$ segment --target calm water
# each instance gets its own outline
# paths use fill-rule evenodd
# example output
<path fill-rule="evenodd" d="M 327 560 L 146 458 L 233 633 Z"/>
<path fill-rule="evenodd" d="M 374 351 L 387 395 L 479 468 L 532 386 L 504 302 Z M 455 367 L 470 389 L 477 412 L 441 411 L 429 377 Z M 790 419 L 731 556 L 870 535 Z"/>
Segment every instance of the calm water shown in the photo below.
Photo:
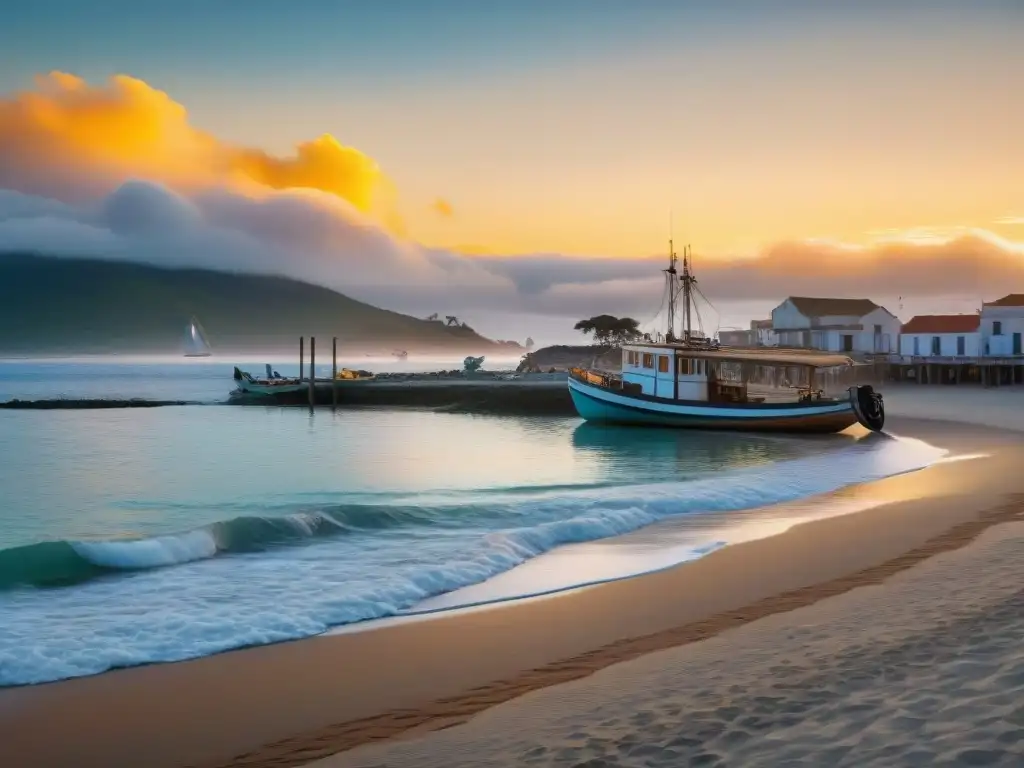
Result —
<path fill-rule="evenodd" d="M 317 634 L 335 626 L 419 610 L 452 607 L 569 587 L 597 578 L 615 578 L 696 557 L 734 540 L 722 514 L 799 498 L 926 465 L 942 453 L 914 441 L 836 436 L 810 439 L 600 427 L 575 419 L 478 417 L 413 411 L 364 410 L 339 412 L 205 405 L 132 410 L 0 411 L 0 671 L 0 685 L 31 683 L 93 673 L 120 666 L 193 657 L 236 647 Z M 0 363 L 0 397 L 146 397 L 221 401 L 230 387 L 230 364 L 201 363 Z M 680 518 L 691 521 L 683 534 L 637 549 L 615 548 L 622 534 Z M 587 563 L 557 558 L 588 541 Z"/>
<path fill-rule="evenodd" d="M 235 365 L 256 375 L 262 375 L 267 362 L 284 376 L 298 375 L 298 354 L 293 358 L 268 357 L 257 360 L 222 358 L 169 359 L 165 357 L 95 358 L 32 361 L 24 360 L 0 360 L 0 402 L 15 399 L 51 399 L 60 398 L 83 399 L 111 399 L 134 398 L 212 403 L 223 403 L 234 386 L 232 375 Z M 441 358 L 411 357 L 403 362 L 391 357 L 364 357 L 339 359 L 339 367 L 362 368 L 380 372 L 411 372 L 462 369 L 464 357 Z M 512 369 L 519 363 L 519 358 L 487 358 L 488 369 Z M 331 377 L 330 349 L 326 358 L 317 357 L 317 376 Z"/>

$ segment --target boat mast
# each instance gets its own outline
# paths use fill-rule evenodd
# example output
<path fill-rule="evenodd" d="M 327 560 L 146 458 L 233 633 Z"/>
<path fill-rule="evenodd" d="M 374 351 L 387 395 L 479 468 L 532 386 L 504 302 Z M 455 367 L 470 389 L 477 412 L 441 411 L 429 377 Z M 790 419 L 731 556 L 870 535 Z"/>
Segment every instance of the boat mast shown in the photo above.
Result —
<path fill-rule="evenodd" d="M 689 344 L 691 336 L 691 284 L 693 280 L 690 270 L 690 246 L 688 245 L 684 248 L 683 263 L 683 274 L 681 279 L 683 283 L 684 307 L 685 328 L 684 333 L 684 341 Z"/>
<path fill-rule="evenodd" d="M 668 327 L 667 340 L 670 342 L 674 340 L 675 310 L 676 308 L 676 297 L 675 278 L 677 274 L 677 257 L 674 251 L 674 246 L 672 238 L 670 236 L 669 245 L 669 267 L 663 271 L 666 273 L 666 281 L 668 288 Z"/>

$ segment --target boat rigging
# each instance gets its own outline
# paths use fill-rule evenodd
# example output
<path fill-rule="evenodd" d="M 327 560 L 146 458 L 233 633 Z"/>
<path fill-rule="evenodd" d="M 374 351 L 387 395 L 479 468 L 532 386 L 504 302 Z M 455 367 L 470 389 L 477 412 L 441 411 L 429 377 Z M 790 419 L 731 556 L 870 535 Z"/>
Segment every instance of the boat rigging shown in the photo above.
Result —
<path fill-rule="evenodd" d="M 623 344 L 622 374 L 578 368 L 571 370 L 567 386 L 578 412 L 584 419 L 626 424 L 763 431 L 839 432 L 857 423 L 875 432 L 884 426 L 883 397 L 869 385 L 852 385 L 840 396 L 827 394 L 817 386 L 819 372 L 826 372 L 825 383 L 835 371 L 852 371 L 855 363 L 849 357 L 800 349 L 784 350 L 728 350 L 692 328 L 694 294 L 699 295 L 710 305 L 698 286 L 692 268 L 692 254 L 689 247 L 684 248 L 681 273 L 673 241 L 669 241 L 669 265 L 664 269 L 668 298 L 668 326 L 664 339 Z M 676 336 L 677 299 L 682 294 L 683 337 Z"/>

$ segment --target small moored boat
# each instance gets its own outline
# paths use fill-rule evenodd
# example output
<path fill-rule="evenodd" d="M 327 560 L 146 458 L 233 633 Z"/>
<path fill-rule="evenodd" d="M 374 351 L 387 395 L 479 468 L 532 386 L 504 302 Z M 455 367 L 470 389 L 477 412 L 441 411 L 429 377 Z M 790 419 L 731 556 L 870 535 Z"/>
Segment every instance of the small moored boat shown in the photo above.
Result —
<path fill-rule="evenodd" d="M 665 271 L 669 290 L 669 323 L 665 340 L 628 343 L 622 346 L 622 370 L 620 374 L 577 368 L 570 370 L 568 388 L 578 414 L 589 421 L 656 426 L 757 431 L 836 433 L 858 423 L 874 432 L 884 427 L 883 397 L 869 385 L 853 385 L 836 394 L 827 394 L 823 386 L 843 377 L 855 364 L 847 356 L 796 349 L 749 348 L 727 349 L 690 330 L 691 296 L 696 283 L 685 251 L 681 276 L 670 240 L 670 265 Z M 674 334 L 676 299 L 681 291 L 684 298 L 685 328 L 681 337 Z"/>
<path fill-rule="evenodd" d="M 308 378 L 283 377 L 267 363 L 265 377 L 259 378 L 235 366 L 233 374 L 237 393 L 247 395 L 265 395 L 278 396 L 308 392 L 310 383 Z M 375 378 L 372 373 L 342 368 L 337 372 L 337 381 L 363 381 Z M 328 377 L 324 378 L 317 377 L 314 382 L 314 386 L 329 386 L 335 381 Z"/>

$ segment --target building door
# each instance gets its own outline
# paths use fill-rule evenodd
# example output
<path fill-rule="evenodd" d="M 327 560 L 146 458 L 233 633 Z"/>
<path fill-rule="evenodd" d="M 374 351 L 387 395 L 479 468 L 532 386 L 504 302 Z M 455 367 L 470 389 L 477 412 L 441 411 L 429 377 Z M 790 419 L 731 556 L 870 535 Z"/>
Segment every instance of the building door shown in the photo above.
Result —
<path fill-rule="evenodd" d="M 931 355 L 933 356 L 941 356 L 941 337 L 937 336 L 932 336 Z"/>
<path fill-rule="evenodd" d="M 965 355 L 965 336 L 957 336 L 957 350 L 956 354 L 961 357 Z"/>
<path fill-rule="evenodd" d="M 841 337 L 841 348 L 843 352 L 853 352 L 853 334 L 843 334 Z"/>
<path fill-rule="evenodd" d="M 1014 332 L 1012 339 L 1012 355 L 1022 355 L 1022 334 L 1019 332 Z"/>

